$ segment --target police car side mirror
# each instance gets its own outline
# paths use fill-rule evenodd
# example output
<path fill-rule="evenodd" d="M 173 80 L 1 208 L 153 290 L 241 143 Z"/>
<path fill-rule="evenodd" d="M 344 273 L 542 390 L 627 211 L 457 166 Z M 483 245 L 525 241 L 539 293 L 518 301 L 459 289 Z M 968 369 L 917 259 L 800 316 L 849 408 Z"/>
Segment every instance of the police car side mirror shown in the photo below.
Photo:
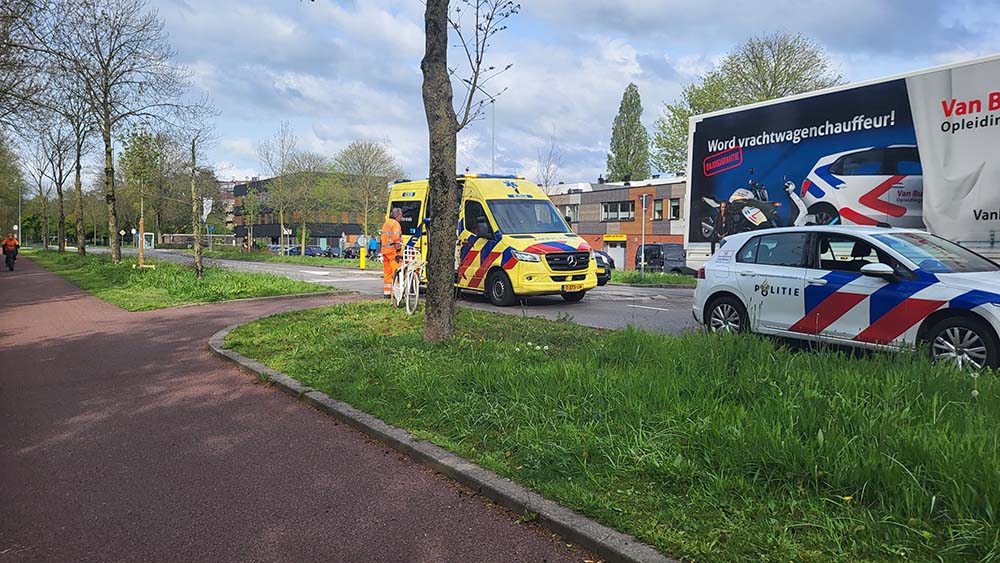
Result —
<path fill-rule="evenodd" d="M 860 270 L 860 273 L 866 276 L 881 278 L 891 283 L 898 281 L 898 277 L 892 267 L 886 264 L 880 263 L 865 264 Z"/>

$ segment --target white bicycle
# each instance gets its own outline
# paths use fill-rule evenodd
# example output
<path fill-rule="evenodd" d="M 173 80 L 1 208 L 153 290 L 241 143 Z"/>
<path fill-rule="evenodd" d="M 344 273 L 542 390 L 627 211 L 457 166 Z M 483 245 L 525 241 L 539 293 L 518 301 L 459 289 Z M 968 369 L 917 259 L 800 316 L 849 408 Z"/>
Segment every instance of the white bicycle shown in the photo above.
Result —
<path fill-rule="evenodd" d="M 417 309 L 419 299 L 421 279 L 421 272 L 426 265 L 418 248 L 408 246 L 403 248 L 403 257 L 401 266 L 394 275 L 391 292 L 393 302 L 396 306 L 405 305 L 407 313 L 412 315 Z"/>

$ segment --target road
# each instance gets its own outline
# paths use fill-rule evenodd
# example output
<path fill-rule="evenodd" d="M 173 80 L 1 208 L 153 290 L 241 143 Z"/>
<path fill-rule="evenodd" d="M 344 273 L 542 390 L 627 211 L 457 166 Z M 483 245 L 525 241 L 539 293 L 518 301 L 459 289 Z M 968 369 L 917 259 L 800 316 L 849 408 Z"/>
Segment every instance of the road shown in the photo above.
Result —
<path fill-rule="evenodd" d="M 0 561 L 200 561 L 239 562 L 340 561 L 411 562 L 465 561 L 570 563 L 595 557 L 570 546 L 547 530 L 520 522 L 518 516 L 264 384 L 207 350 L 208 336 L 228 325 L 273 313 L 357 300 L 352 294 L 263 299 L 130 313 L 98 299 L 23 258 L 14 272 L 0 272 L 0 288 L 5 296 L 0 308 L 0 541 Z"/>
<path fill-rule="evenodd" d="M 693 290 L 685 288 L 646 288 L 614 285 L 592 289 L 580 303 L 566 303 L 560 296 L 530 297 L 524 304 L 505 308 L 498 308 L 491 305 L 481 296 L 469 293 L 462 296 L 460 305 L 491 312 L 542 317 L 550 319 L 569 318 L 580 325 L 616 329 L 630 326 L 671 334 L 675 334 L 697 327 L 691 313 Z M 364 295 L 379 296 L 382 290 L 381 271 L 363 271 L 337 267 L 325 267 L 294 264 L 215 259 L 206 259 L 207 265 L 238 271 L 275 274 L 304 281 L 356 291 Z M 150 258 L 181 263 L 191 263 L 191 255 L 181 251 L 155 250 L 146 252 Z M 122 249 L 127 255 L 136 251 Z"/>

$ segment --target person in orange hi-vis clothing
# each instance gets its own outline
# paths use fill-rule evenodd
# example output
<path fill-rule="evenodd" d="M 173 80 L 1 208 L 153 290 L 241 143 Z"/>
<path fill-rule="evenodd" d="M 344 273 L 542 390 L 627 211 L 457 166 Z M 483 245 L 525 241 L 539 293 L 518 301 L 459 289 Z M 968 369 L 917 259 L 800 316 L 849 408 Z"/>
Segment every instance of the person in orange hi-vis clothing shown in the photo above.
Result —
<path fill-rule="evenodd" d="M 383 278 L 384 282 L 383 291 L 384 297 L 390 298 L 394 274 L 400 266 L 397 260 L 401 246 L 402 234 L 400 220 L 404 217 L 400 208 L 392 208 L 389 217 L 384 224 L 381 230 L 381 253 L 383 261 Z"/>

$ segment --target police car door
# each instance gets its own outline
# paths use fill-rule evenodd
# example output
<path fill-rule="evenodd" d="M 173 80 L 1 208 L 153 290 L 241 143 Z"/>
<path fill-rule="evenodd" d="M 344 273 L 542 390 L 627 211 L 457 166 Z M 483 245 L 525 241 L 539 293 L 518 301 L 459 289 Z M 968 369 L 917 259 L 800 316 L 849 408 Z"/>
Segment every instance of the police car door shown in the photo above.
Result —
<path fill-rule="evenodd" d="M 863 239 L 835 233 L 825 233 L 817 236 L 818 258 L 806 276 L 806 312 L 802 320 L 793 327 L 793 331 L 808 334 L 817 334 L 827 339 L 855 340 L 888 344 L 908 328 L 897 316 L 885 314 L 927 284 L 918 280 L 911 280 L 908 270 L 888 254 Z M 885 263 L 899 273 L 901 281 L 891 282 L 881 278 L 862 275 L 860 269 L 869 263 Z"/>
<path fill-rule="evenodd" d="M 808 259 L 809 233 L 782 232 L 762 234 L 752 239 L 740 250 L 734 270 L 737 276 L 737 282 L 745 301 L 749 318 L 754 329 L 764 332 L 786 331 L 803 315 L 803 296 L 805 269 Z"/>

